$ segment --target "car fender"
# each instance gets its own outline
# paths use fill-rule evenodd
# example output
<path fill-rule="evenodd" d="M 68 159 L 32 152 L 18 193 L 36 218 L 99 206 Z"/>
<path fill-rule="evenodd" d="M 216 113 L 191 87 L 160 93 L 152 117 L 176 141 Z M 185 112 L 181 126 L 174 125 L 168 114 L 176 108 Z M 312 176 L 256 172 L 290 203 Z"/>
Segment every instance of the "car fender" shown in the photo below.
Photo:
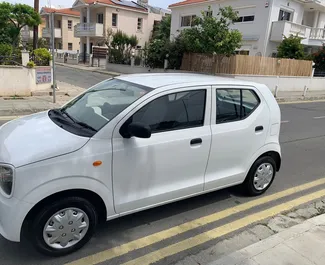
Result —
<path fill-rule="evenodd" d="M 41 185 L 36 187 L 25 195 L 21 200 L 35 206 L 36 204 L 50 196 L 60 192 L 72 190 L 85 190 L 93 192 L 97 194 L 103 201 L 106 207 L 107 217 L 111 217 L 116 215 L 114 208 L 112 191 L 111 191 L 101 182 L 99 180 L 83 176 L 67 176 L 58 179 L 54 179 L 50 181 L 46 182 Z"/>

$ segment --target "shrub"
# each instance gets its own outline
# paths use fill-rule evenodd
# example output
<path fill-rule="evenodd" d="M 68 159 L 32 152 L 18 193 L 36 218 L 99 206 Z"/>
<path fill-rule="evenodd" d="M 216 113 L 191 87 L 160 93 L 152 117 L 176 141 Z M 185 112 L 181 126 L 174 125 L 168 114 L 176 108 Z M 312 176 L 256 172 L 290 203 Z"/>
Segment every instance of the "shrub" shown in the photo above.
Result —
<path fill-rule="evenodd" d="M 3 43 L 0 43 L 0 56 L 11 56 L 13 52 L 13 50 L 12 45 L 7 44 Z"/>
<path fill-rule="evenodd" d="M 34 62 L 33 61 L 29 61 L 27 64 L 27 68 L 34 68 L 36 66 Z"/>
<path fill-rule="evenodd" d="M 35 65 L 44 66 L 48 66 L 51 59 L 51 53 L 45 48 L 38 48 L 33 51 L 32 55 L 34 58 L 34 62 L 37 64 Z"/>
<path fill-rule="evenodd" d="M 315 69 L 319 71 L 325 71 L 325 46 L 323 46 L 319 51 L 313 54 L 313 57 L 315 65 Z"/>

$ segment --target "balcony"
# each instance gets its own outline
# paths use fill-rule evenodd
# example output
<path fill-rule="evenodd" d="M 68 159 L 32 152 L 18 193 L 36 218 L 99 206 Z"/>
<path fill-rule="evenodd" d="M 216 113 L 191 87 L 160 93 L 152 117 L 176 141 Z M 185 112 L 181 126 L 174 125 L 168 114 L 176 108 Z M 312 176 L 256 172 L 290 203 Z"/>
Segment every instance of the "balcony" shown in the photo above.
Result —
<path fill-rule="evenodd" d="M 276 21 L 272 23 L 271 35 L 270 39 L 271 41 L 280 42 L 283 40 L 283 36 L 289 37 L 291 35 L 297 35 L 302 38 L 305 39 L 311 38 L 310 37 L 312 29 L 313 28 L 311 28 L 307 26 L 297 24 L 287 21 Z"/>
<path fill-rule="evenodd" d="M 103 24 L 95 23 L 78 23 L 74 28 L 74 36 L 77 37 L 103 37 L 104 35 L 104 33 Z"/>
<path fill-rule="evenodd" d="M 42 37 L 45 38 L 51 38 L 51 29 L 49 28 L 43 28 L 42 31 Z M 54 31 L 54 37 L 57 38 L 62 38 L 62 33 L 61 28 L 55 28 Z"/>

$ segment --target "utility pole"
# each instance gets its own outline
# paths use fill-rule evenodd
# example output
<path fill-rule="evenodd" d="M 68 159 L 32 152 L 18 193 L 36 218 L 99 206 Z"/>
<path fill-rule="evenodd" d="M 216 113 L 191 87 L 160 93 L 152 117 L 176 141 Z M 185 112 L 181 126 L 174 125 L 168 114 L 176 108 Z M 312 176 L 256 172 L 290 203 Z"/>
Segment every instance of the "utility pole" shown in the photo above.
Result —
<path fill-rule="evenodd" d="M 35 27 L 34 25 L 33 32 L 33 48 L 34 50 L 38 48 L 37 45 L 38 47 L 38 30 L 39 26 L 37 24 Z M 39 0 L 34 0 L 34 9 L 38 14 L 39 12 Z"/>
<path fill-rule="evenodd" d="M 53 103 L 56 103 L 56 88 L 55 71 L 55 39 L 54 22 L 54 12 L 52 12 L 50 13 L 51 29 L 51 39 L 52 57 L 52 62 L 53 78 Z"/>

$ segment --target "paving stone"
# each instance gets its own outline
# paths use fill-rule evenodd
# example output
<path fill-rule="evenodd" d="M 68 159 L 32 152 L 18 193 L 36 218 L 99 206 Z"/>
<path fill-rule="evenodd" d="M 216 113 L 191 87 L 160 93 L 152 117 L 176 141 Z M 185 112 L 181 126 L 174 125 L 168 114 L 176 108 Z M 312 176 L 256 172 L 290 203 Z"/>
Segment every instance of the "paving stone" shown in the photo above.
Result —
<path fill-rule="evenodd" d="M 248 229 L 253 233 L 261 240 L 269 237 L 275 233 L 268 227 L 264 225 L 255 225 L 257 226 L 252 227 L 254 228 Z"/>
<path fill-rule="evenodd" d="M 297 214 L 302 217 L 306 219 L 308 219 L 315 216 L 319 214 L 318 210 L 313 207 L 305 207 L 307 208 L 303 208 L 296 211 Z"/>
<path fill-rule="evenodd" d="M 280 244 L 275 247 L 268 250 L 252 258 L 254 261 L 261 265 L 310 265 L 314 265 L 313 263 L 292 249 L 287 246 L 283 244 Z"/>

